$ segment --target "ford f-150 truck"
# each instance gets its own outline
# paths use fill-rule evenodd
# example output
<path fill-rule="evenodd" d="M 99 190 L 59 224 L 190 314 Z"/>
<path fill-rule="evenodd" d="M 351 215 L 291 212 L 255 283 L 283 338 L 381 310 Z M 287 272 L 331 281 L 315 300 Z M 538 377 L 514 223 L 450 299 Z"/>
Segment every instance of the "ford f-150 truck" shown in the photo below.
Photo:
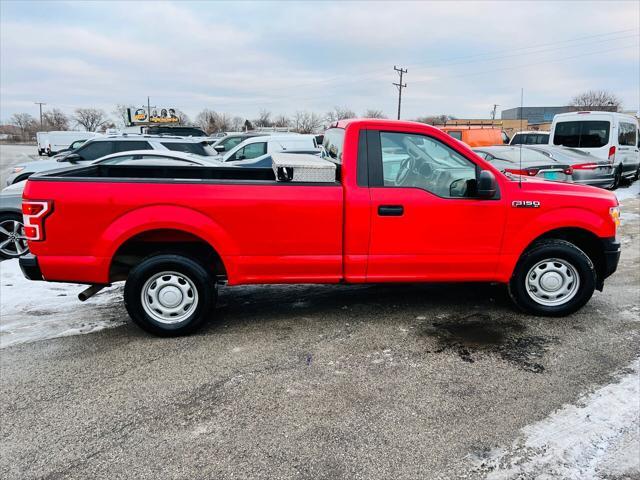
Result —
<path fill-rule="evenodd" d="M 218 282 L 230 284 L 430 282 L 499 282 L 507 285 L 514 303 L 529 313 L 552 316 L 567 315 L 583 307 L 616 269 L 621 250 L 615 234 L 619 221 L 619 207 L 615 194 L 592 187 L 503 174 L 460 142 L 440 130 L 419 123 L 383 120 L 343 120 L 331 126 L 324 136 L 323 158 L 334 163 L 335 180 L 319 182 L 284 181 L 271 169 L 176 166 L 94 165 L 31 176 L 24 192 L 23 213 L 31 254 L 19 260 L 24 273 L 29 279 L 89 284 L 85 297 L 113 282 L 125 280 L 124 301 L 132 320 L 146 330 L 161 336 L 190 333 L 212 316 Z"/>

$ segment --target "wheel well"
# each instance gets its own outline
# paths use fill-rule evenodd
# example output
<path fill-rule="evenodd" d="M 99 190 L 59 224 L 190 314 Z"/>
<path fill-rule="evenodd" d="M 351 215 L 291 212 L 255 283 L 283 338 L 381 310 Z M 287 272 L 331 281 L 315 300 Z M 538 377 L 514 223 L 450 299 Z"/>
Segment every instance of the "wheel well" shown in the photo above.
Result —
<path fill-rule="evenodd" d="M 214 248 L 208 242 L 197 236 L 185 231 L 170 229 L 157 229 L 143 232 L 125 241 L 117 250 L 112 258 L 109 275 L 110 282 L 126 279 L 130 270 L 145 258 L 153 254 L 168 253 L 181 254 L 194 259 L 210 270 L 218 279 L 226 279 L 226 270 L 221 258 Z"/>
<path fill-rule="evenodd" d="M 606 263 L 602 241 L 598 236 L 587 230 L 579 228 L 562 228 L 547 232 L 539 237 L 530 244 L 527 249 L 537 241 L 543 239 L 559 239 L 567 241 L 573 244 L 581 250 L 590 258 L 594 265 L 599 282 L 603 279 L 606 267 Z"/>

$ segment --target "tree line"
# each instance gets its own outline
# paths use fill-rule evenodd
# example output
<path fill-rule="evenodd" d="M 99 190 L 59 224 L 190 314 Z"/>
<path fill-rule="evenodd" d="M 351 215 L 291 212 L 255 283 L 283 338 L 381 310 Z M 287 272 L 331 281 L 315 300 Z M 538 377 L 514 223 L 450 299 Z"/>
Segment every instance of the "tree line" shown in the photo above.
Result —
<path fill-rule="evenodd" d="M 268 110 L 261 110 L 256 118 L 250 119 L 209 109 L 204 109 L 196 115 L 193 122 L 184 112 L 176 111 L 182 125 L 193 125 L 199 127 L 208 134 L 230 131 L 241 131 L 259 128 L 284 128 L 301 133 L 318 133 L 329 125 L 339 120 L 358 117 L 356 112 L 345 106 L 336 106 L 324 114 L 308 111 L 297 111 L 293 115 L 275 114 Z M 91 108 L 77 108 L 70 116 L 55 107 L 42 113 L 42 124 L 29 113 L 14 113 L 9 122 L 18 129 L 21 140 L 31 140 L 37 131 L 68 130 L 72 128 L 79 128 L 88 131 L 104 131 L 108 129 L 123 128 L 127 122 L 127 106 L 118 104 L 109 116 L 103 109 Z M 615 95 L 605 90 L 589 90 L 573 97 L 569 103 L 570 106 L 593 110 L 602 109 L 620 111 L 623 102 Z M 455 119 L 453 115 L 443 114 L 419 117 L 413 120 L 423 123 L 440 124 Z M 361 118 L 387 118 L 381 110 L 369 109 L 362 113 Z"/>

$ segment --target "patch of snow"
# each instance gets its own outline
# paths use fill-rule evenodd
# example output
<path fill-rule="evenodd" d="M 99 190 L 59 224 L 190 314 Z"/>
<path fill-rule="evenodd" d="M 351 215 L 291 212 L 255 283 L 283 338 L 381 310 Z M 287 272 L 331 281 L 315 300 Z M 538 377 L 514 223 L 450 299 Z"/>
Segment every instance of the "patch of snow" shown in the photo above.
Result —
<path fill-rule="evenodd" d="M 639 214 L 632 212 L 625 212 L 624 207 L 621 212 L 620 220 L 621 224 L 622 225 L 629 224 L 627 223 L 638 221 L 640 218 L 640 214 Z"/>
<path fill-rule="evenodd" d="M 80 285 L 29 281 L 23 275 L 18 265 L 18 261 L 14 259 L 0 262 L 0 348 L 52 338 L 89 333 L 121 325 L 126 321 L 127 316 L 121 302 L 122 286 L 115 286 L 104 290 L 83 303 L 78 300 L 77 295 L 85 286 Z"/>
<path fill-rule="evenodd" d="M 640 410 L 639 406 L 640 392 L 640 359 L 636 359 L 630 366 L 623 370 L 614 383 L 605 386 L 585 397 L 576 405 L 566 405 L 543 420 L 522 429 L 522 438 L 514 443 L 511 447 L 496 449 L 478 465 L 478 470 L 488 472 L 487 480 L 514 479 L 546 479 L 559 478 L 570 480 L 610 478 L 610 475 L 640 475 Z"/>
<path fill-rule="evenodd" d="M 640 195 L 640 181 L 636 181 L 630 185 L 618 188 L 615 192 L 617 197 L 620 202 L 627 199 L 632 198 L 638 199 Z"/>

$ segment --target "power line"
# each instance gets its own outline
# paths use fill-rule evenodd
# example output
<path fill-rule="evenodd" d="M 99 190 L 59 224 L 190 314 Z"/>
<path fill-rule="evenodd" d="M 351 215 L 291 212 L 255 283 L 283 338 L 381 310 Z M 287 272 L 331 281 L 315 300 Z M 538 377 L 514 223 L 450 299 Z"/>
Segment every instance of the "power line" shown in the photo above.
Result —
<path fill-rule="evenodd" d="M 402 89 L 407 87 L 406 83 L 403 84 L 403 74 L 407 73 L 407 69 L 398 68 L 394 65 L 394 70 L 399 73 L 399 83 L 393 83 L 398 89 L 398 104 L 397 119 L 400 120 L 401 112 Z"/>

